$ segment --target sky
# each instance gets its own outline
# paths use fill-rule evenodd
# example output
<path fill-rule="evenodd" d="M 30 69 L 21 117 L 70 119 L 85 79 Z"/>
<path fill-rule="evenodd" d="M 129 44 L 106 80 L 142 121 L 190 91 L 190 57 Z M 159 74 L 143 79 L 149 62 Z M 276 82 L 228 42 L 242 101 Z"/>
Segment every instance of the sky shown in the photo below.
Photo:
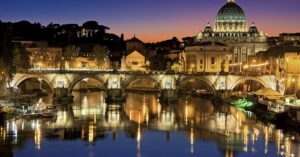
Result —
<path fill-rule="evenodd" d="M 47 26 L 50 22 L 62 24 L 71 23 L 76 23 L 80 25 L 89 20 L 94 20 L 103 25 L 110 27 L 109 32 L 119 35 L 123 32 L 126 39 L 134 37 L 134 35 L 145 42 L 155 42 L 169 39 L 175 36 L 180 39 L 187 36 L 192 36 L 202 31 L 209 21 L 213 25 L 218 11 L 226 2 L 226 0 L 0 0 L 0 20 L 6 22 L 16 22 L 22 20 L 27 20 L 31 22 L 37 22 Z M 300 32 L 300 0 L 236 0 L 236 3 L 242 7 L 246 15 L 249 27 L 254 20 L 260 31 L 265 32 L 270 36 L 274 36 L 284 32 Z"/>

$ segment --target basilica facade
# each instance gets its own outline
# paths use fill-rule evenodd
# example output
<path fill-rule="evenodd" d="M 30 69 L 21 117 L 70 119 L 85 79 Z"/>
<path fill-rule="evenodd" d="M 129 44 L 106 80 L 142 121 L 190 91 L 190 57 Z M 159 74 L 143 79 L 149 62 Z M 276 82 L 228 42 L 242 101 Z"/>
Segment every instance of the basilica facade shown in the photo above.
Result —
<path fill-rule="evenodd" d="M 186 42 L 183 38 L 187 48 L 192 45 L 193 46 L 198 44 L 210 42 L 211 43 L 222 43 L 230 47 L 232 51 L 232 55 L 230 61 L 230 65 L 232 70 L 237 71 L 241 71 L 241 67 L 246 64 L 248 64 L 248 57 L 253 56 L 258 52 L 262 51 L 266 51 L 268 48 L 267 40 L 267 36 L 264 32 L 259 32 L 258 28 L 257 28 L 253 22 L 249 28 L 246 18 L 246 16 L 242 8 L 233 0 L 228 0 L 226 4 L 219 9 L 214 26 L 208 23 L 203 32 L 198 33 L 197 35 L 191 38 L 185 38 L 193 41 Z M 186 63 L 187 66 L 190 63 Z"/>

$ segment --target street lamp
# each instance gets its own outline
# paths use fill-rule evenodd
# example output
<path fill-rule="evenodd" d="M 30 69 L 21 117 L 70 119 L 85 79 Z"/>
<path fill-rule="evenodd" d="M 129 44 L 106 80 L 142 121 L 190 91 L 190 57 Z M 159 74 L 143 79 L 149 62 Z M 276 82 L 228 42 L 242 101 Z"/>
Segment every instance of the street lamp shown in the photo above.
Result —
<path fill-rule="evenodd" d="M 42 78 L 38 78 L 38 80 L 40 83 L 40 87 L 39 87 L 42 92 L 42 87 L 43 79 Z"/>
<path fill-rule="evenodd" d="M 242 63 L 240 62 L 239 64 L 240 68 L 239 73 L 243 72 L 242 71 Z"/>
<path fill-rule="evenodd" d="M 194 73 L 194 69 L 195 65 L 193 64 L 191 65 L 192 71 L 192 73 Z"/>

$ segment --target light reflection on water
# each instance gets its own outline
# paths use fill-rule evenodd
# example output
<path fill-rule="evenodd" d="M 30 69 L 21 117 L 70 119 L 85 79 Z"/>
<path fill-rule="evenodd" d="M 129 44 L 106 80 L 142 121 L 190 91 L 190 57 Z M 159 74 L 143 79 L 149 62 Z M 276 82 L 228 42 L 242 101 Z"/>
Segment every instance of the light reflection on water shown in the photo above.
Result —
<path fill-rule="evenodd" d="M 159 101 L 158 94 L 128 93 L 126 101 L 123 105 L 115 104 L 106 104 L 104 100 L 105 96 L 105 92 L 82 93 L 74 92 L 74 103 L 60 106 L 57 118 L 51 119 L 28 120 L 24 119 L 7 122 L 5 126 L 0 126 L 0 154 L 7 156 L 61 156 L 62 153 L 66 156 L 224 156 L 228 157 L 239 156 L 275 156 L 300 157 L 300 136 L 297 134 L 285 133 L 281 130 L 276 130 L 272 124 L 262 124 L 242 111 L 237 110 L 229 106 L 212 105 L 211 101 L 183 96 L 179 99 L 178 104 L 164 104 Z M 49 99 L 42 99 L 43 102 L 49 102 Z"/>

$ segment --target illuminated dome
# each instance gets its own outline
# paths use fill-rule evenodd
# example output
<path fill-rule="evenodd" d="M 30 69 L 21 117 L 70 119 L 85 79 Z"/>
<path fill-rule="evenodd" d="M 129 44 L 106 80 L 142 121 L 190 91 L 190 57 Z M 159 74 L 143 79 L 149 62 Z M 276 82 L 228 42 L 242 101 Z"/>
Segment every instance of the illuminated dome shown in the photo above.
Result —
<path fill-rule="evenodd" d="M 254 23 L 253 21 L 251 28 L 250 26 L 249 31 L 249 32 L 251 35 L 254 34 L 258 34 L 259 33 L 257 28 Z"/>
<path fill-rule="evenodd" d="M 238 32 L 247 32 L 248 30 L 246 22 L 246 17 L 244 12 L 243 9 L 232 0 L 228 0 L 228 1 L 219 11 L 216 18 L 215 32 L 223 32 L 227 33 Z"/>
<path fill-rule="evenodd" d="M 241 7 L 234 2 L 229 2 L 223 6 L 219 11 L 217 17 L 217 22 L 245 22 L 246 20 L 244 12 Z"/>
<path fill-rule="evenodd" d="M 212 26 L 211 28 L 210 23 L 208 23 L 204 30 L 204 33 L 212 33 L 213 31 Z"/>

